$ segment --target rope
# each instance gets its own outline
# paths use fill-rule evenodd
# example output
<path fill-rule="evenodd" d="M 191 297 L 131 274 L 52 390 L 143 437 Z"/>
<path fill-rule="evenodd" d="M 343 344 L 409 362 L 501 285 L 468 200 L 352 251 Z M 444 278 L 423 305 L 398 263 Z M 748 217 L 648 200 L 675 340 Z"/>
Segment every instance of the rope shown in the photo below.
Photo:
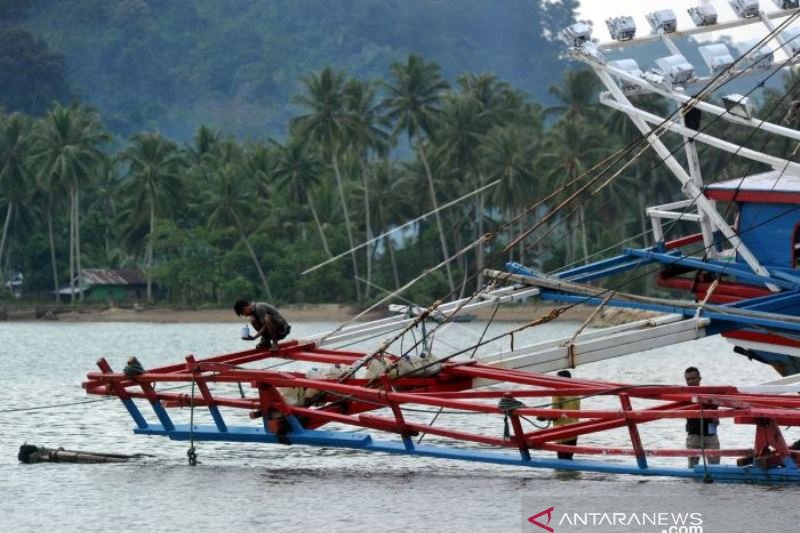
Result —
<path fill-rule="evenodd" d="M 720 276 L 717 276 L 707 290 L 705 295 L 702 301 L 698 304 L 697 310 L 695 314 L 695 318 L 699 318 L 703 309 L 704 309 L 709 300 L 719 285 L 720 280 Z"/>
<path fill-rule="evenodd" d="M 576 367 L 575 363 L 574 344 L 575 340 L 582 332 L 594 319 L 609 302 L 616 293 L 614 290 L 605 298 L 601 305 L 596 307 L 592 313 L 587 318 L 578 328 L 570 339 L 563 345 L 566 346 L 568 351 L 568 367 L 573 369 Z"/>
<path fill-rule="evenodd" d="M 308 274 L 330 263 L 348 255 L 355 251 L 404 228 L 414 224 L 425 219 L 429 216 L 459 203 L 464 200 L 500 183 L 501 179 L 498 179 L 490 183 L 468 193 L 439 207 L 438 209 L 432 210 L 418 217 L 379 235 L 335 256 L 330 258 L 325 261 L 307 269 L 300 273 L 301 276 Z"/>
<path fill-rule="evenodd" d="M 493 322 L 499 309 L 501 300 L 497 299 L 492 313 L 489 320 L 486 324 L 480 337 L 472 353 L 469 358 L 470 360 L 473 359 L 477 352 L 479 346 L 482 342 L 489 328 Z"/>
<path fill-rule="evenodd" d="M 23 412 L 56 408 L 75 405 L 79 405 L 100 402 L 114 400 L 118 399 L 115 397 L 103 397 L 98 399 L 52 404 L 28 407 L 7 409 L 5 410 L 0 410 L 0 414 L 8 413 Z"/>
<path fill-rule="evenodd" d="M 510 440 L 510 433 L 508 421 L 509 415 L 516 409 L 525 407 L 525 404 L 509 395 L 500 399 L 498 403 L 498 408 L 502 410 L 504 414 L 504 429 L 503 436 L 504 440 Z"/>
<path fill-rule="evenodd" d="M 705 451 L 705 445 L 704 438 L 705 434 L 704 413 L 704 407 L 702 403 L 700 405 L 701 412 L 700 425 L 700 442 L 704 472 L 703 483 L 713 483 L 713 480 L 709 474 L 708 469 L 707 461 Z"/>
<path fill-rule="evenodd" d="M 392 298 L 406 290 L 431 273 L 436 271 L 465 254 L 473 248 L 483 242 L 486 236 L 482 236 L 470 244 L 431 268 L 427 269 L 421 274 L 393 292 L 387 295 L 333 330 L 327 333 L 328 334 L 317 342 L 321 343 L 329 337 L 340 331 L 345 327 L 355 322 L 367 314 L 385 303 Z M 436 308 L 443 302 L 439 300 L 426 311 L 429 313 Z M 415 325 L 413 322 L 410 327 Z"/>
<path fill-rule="evenodd" d="M 190 446 L 187 452 L 188 464 L 191 466 L 197 466 L 197 455 L 194 444 L 194 409 L 195 405 L 194 403 L 195 393 L 196 375 L 193 370 L 192 375 L 190 409 Z"/>
<path fill-rule="evenodd" d="M 478 347 L 483 340 L 487 332 L 489 327 L 493 322 L 500 305 L 500 300 L 497 298 L 494 308 L 493 312 L 482 333 L 480 337 L 478 342 L 469 358 L 471 361 L 477 353 Z M 428 425 L 431 428 L 435 422 L 438 418 L 444 408 L 440 407 L 438 411 L 434 417 Z M 423 432 L 417 441 L 418 445 L 423 440 L 426 434 Z"/>

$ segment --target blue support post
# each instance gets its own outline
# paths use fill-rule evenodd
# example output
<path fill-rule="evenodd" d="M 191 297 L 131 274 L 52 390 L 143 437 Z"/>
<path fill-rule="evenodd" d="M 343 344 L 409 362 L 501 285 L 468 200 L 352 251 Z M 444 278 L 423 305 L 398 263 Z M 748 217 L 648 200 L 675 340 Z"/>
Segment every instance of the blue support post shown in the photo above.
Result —
<path fill-rule="evenodd" d="M 164 428 L 168 431 L 172 431 L 175 427 L 172 421 L 165 408 L 161 405 L 160 401 L 156 400 L 150 402 L 153 409 L 159 420 Z"/>
<path fill-rule="evenodd" d="M 194 356 L 190 355 L 186 357 L 187 370 L 195 374 L 195 382 L 199 390 L 218 429 L 222 432 L 228 431 L 223 418 L 217 406 L 205 380 L 199 376 L 199 370 L 196 366 L 196 361 Z"/>
<path fill-rule="evenodd" d="M 121 399 L 123 404 L 133 419 L 139 429 L 146 429 L 149 425 L 134 402 L 131 398 Z"/>

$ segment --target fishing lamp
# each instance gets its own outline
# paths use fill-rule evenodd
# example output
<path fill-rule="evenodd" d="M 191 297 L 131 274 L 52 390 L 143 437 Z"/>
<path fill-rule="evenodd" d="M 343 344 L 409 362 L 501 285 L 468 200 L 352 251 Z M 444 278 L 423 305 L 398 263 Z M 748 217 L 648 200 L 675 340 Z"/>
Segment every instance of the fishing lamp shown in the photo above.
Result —
<path fill-rule="evenodd" d="M 677 27 L 677 21 L 675 13 L 670 9 L 665 9 L 652 12 L 646 15 L 646 19 L 652 28 L 653 32 L 656 33 L 660 30 L 666 33 L 671 33 L 676 31 Z"/>
<path fill-rule="evenodd" d="M 800 0 L 772 0 L 778 8 L 786 10 L 787 9 L 794 9 L 800 7 Z"/>
<path fill-rule="evenodd" d="M 753 114 L 753 107 L 748 97 L 738 94 L 730 94 L 722 97 L 723 104 L 727 112 L 731 114 L 748 120 L 752 118 Z"/>
<path fill-rule="evenodd" d="M 584 43 L 591 41 L 592 26 L 588 23 L 584 22 L 577 22 L 564 29 L 561 33 L 562 40 L 569 46 L 574 48 L 578 48 Z"/>
<path fill-rule="evenodd" d="M 759 12 L 759 0 L 729 0 L 730 5 L 739 18 L 750 18 L 758 16 Z"/>
<path fill-rule="evenodd" d="M 770 69 L 774 61 L 774 52 L 769 46 L 763 46 L 757 50 L 749 51 L 755 47 L 756 42 L 737 44 L 738 54 L 744 57 L 741 63 L 743 69 L 748 68 L 766 70 Z"/>
<path fill-rule="evenodd" d="M 734 63 L 734 58 L 730 53 L 726 45 L 719 43 L 698 47 L 698 50 L 709 69 L 712 74 L 717 74 L 723 71 L 729 67 Z"/>
<path fill-rule="evenodd" d="M 694 67 L 688 62 L 684 56 L 680 54 L 674 55 L 656 59 L 656 63 L 659 68 L 667 79 L 674 85 L 682 85 L 690 82 L 695 79 Z"/>
<path fill-rule="evenodd" d="M 634 59 L 627 58 L 608 62 L 608 65 L 624 72 L 632 76 L 639 78 L 643 78 L 643 73 L 638 64 Z M 632 83 L 624 79 L 617 79 L 619 86 L 625 91 L 631 91 L 639 89 L 639 86 Z"/>
<path fill-rule="evenodd" d="M 606 57 L 600 50 L 595 43 L 588 41 L 581 44 L 580 50 L 585 56 L 593 58 L 597 61 L 604 64 L 606 63 Z"/>
<path fill-rule="evenodd" d="M 621 16 L 607 19 L 606 24 L 612 39 L 619 41 L 625 41 L 634 38 L 636 31 L 635 23 L 633 17 L 629 16 Z"/>
<path fill-rule="evenodd" d="M 693 21 L 696 26 L 708 26 L 717 24 L 718 15 L 716 10 L 713 5 L 704 3 L 688 9 L 688 12 Z"/>
<path fill-rule="evenodd" d="M 800 53 L 800 28 L 790 27 L 782 32 L 781 34 L 786 45 L 791 50 L 792 54 L 796 54 Z"/>
<path fill-rule="evenodd" d="M 671 90 L 671 85 L 667 78 L 659 71 L 653 69 L 644 73 L 642 77 L 646 81 L 652 85 L 658 87 L 668 90 Z"/>

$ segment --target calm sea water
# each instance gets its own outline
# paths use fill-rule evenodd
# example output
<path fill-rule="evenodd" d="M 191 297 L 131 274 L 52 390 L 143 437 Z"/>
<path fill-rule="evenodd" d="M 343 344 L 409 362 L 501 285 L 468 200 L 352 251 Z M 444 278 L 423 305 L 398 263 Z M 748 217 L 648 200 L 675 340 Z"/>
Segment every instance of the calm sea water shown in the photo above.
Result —
<path fill-rule="evenodd" d="M 49 531 L 70 532 L 190 532 L 399 531 L 490 532 L 543 531 L 524 519 L 552 506 L 556 513 L 702 513 L 704 532 L 800 531 L 800 487 L 783 488 L 700 483 L 676 479 L 590 474 L 567 474 L 551 471 L 361 453 L 347 450 L 202 442 L 197 447 L 201 464 L 193 468 L 186 464 L 187 443 L 132 435 L 132 422 L 119 402 L 106 400 L 47 409 L 13 412 L 9 410 L 88 400 L 79 384 L 99 357 L 105 357 L 119 370 L 128 356 L 137 355 L 146 367 L 181 361 L 187 353 L 201 357 L 242 349 L 238 324 L 121 324 L 1 323 L 0 334 L 0 533 Z M 680 383 L 685 366 L 700 366 L 706 384 L 763 382 L 777 377 L 772 369 L 732 354 L 729 344 L 717 337 L 580 367 L 576 376 L 639 383 Z M 96 451 L 152 454 L 139 462 L 112 465 L 18 464 L 16 457 L 19 446 L 24 443 Z M 664 421 L 641 427 L 645 446 L 683 447 L 682 421 Z M 584 528 L 553 523 L 554 531 L 667 532 L 665 527 L 650 525 L 597 525 Z M 719 429 L 724 447 L 752 447 L 752 428 L 727 422 Z M 437 337 L 438 350 L 480 334 L 483 323 L 456 325 Z M 502 423 L 444 414 L 438 423 L 502 434 Z M 565 323 L 539 327 L 515 338 L 516 345 L 574 332 L 575 325 Z M 305 323 L 292 326 L 296 336 L 332 329 L 333 324 Z M 592 444 L 627 445 L 626 431 L 595 437 Z M 508 330 L 515 324 L 492 324 L 489 336 Z M 615 405 L 603 400 L 584 401 L 585 408 Z M 410 417 L 429 422 L 431 413 L 413 413 Z M 187 411 L 173 413 L 178 422 L 189 416 Z M 800 439 L 797 430 L 786 432 L 787 439 Z M 665 459 L 661 464 L 683 464 L 679 459 Z M 425 437 L 430 445 L 438 439 Z"/>

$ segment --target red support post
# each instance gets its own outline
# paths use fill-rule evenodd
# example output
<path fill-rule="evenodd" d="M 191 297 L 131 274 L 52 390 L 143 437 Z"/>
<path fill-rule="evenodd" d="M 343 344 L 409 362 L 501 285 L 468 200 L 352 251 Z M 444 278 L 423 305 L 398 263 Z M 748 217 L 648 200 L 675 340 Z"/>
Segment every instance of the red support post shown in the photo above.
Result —
<path fill-rule="evenodd" d="M 397 402 L 392 401 L 388 399 L 389 393 L 393 392 L 392 381 L 386 373 L 382 374 L 380 379 L 386 393 L 387 401 L 395 417 L 397 424 L 401 431 L 401 435 L 406 449 L 413 450 L 414 446 L 413 442 L 411 439 L 412 434 L 405 422 L 402 411 Z M 416 431 L 414 435 L 418 434 Z"/>
<path fill-rule="evenodd" d="M 634 421 L 626 418 L 626 420 L 632 444 L 635 454 L 638 466 L 643 469 L 648 468 L 647 463 L 646 454 L 642 444 L 637 425 Z M 623 410 L 627 412 L 632 411 L 632 405 L 628 394 L 620 392 L 619 397 Z"/>

